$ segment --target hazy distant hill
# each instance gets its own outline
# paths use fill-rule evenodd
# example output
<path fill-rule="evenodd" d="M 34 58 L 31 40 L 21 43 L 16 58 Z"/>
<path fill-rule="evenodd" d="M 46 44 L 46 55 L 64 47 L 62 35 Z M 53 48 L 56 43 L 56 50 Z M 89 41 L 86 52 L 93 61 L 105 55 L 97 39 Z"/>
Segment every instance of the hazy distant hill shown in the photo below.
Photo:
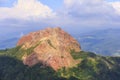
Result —
<path fill-rule="evenodd" d="M 105 30 L 99 30 L 87 33 L 74 35 L 76 38 L 81 44 L 83 50 L 90 51 L 104 55 L 116 55 L 114 56 L 118 55 L 116 56 L 120 55 L 120 29 L 107 29 Z"/>
<path fill-rule="evenodd" d="M 83 50 L 88 51 L 94 52 L 98 54 L 107 55 L 120 55 L 120 29 L 107 29 L 105 30 L 99 30 L 93 31 L 86 33 L 80 34 L 82 33 L 78 34 L 72 34 L 73 36 L 74 37 L 78 40 L 81 45 Z M 11 38 L 2 40 L 0 38 L 0 49 L 10 48 L 15 46 L 19 38 L 13 37 L 15 38 Z"/>
<path fill-rule="evenodd" d="M 15 47 L 17 42 L 19 38 L 15 37 L 12 38 L 0 40 L 0 49 L 4 49 L 8 48 Z"/>

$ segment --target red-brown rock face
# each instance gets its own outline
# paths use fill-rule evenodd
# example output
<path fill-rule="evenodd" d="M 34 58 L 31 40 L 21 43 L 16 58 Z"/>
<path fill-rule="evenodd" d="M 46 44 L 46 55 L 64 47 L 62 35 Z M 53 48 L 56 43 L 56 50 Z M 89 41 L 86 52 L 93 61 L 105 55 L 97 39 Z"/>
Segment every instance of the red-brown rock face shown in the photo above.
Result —
<path fill-rule="evenodd" d="M 18 41 L 17 46 L 22 45 L 22 48 L 27 50 L 28 49 L 32 48 L 34 50 L 28 55 L 26 55 L 26 54 L 22 57 L 23 61 L 24 64 L 30 66 L 32 66 L 40 62 L 44 63 L 43 64 L 51 67 L 55 70 L 57 70 L 61 68 L 62 67 L 70 67 L 75 65 L 76 63 L 76 62 L 72 57 L 70 54 L 70 50 L 73 49 L 76 51 L 80 51 L 81 49 L 79 43 L 72 37 L 70 35 L 59 28 L 46 28 L 48 29 L 37 31 L 38 32 L 33 32 L 29 34 L 24 36 Z"/>

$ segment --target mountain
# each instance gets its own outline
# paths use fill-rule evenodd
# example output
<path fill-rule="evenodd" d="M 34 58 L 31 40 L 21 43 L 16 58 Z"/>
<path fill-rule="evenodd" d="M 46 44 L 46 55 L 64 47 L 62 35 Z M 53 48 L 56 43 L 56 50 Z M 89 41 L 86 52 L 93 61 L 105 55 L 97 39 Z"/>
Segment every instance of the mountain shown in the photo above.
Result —
<path fill-rule="evenodd" d="M 57 28 L 46 28 L 48 29 L 37 31 L 38 32 L 33 32 L 29 34 L 24 36 L 18 41 L 17 46 L 21 46 L 23 50 L 24 49 L 29 51 L 29 52 L 24 54 L 22 57 L 24 64 L 27 65 L 31 66 L 36 64 L 40 62 L 42 62 L 46 65 L 50 65 L 52 68 L 56 70 L 62 67 L 66 67 L 73 66 L 76 62 L 76 60 L 75 62 L 70 54 L 70 50 L 74 49 L 74 50 L 78 52 L 79 51 L 81 50 L 80 47 L 79 43 L 72 37 L 67 33 L 62 30 L 63 29 Z"/>
<path fill-rule="evenodd" d="M 0 80 L 119 80 L 120 78 L 120 57 L 106 57 L 95 54 L 96 53 L 82 51 L 80 45 L 73 37 L 66 32 L 59 28 L 46 28 L 48 29 L 40 30 L 41 31 L 32 32 L 22 37 L 18 42 L 16 47 L 14 48 L 2 50 L 0 50 Z"/>
<path fill-rule="evenodd" d="M 120 41 L 119 43 L 120 39 L 120 29 L 107 29 L 105 30 L 98 30 L 82 34 L 75 34 L 73 35 L 81 44 L 82 49 L 86 51 L 91 51 L 96 53 L 99 54 L 106 56 L 120 56 Z"/>
<path fill-rule="evenodd" d="M 82 50 L 87 51 L 93 52 L 101 55 L 108 56 L 120 56 L 120 48 L 119 50 L 120 44 L 120 37 L 119 39 L 120 35 L 120 29 L 105 29 L 101 30 L 94 30 L 83 32 L 77 33 L 70 31 L 72 36 L 81 44 Z M 0 49 L 10 48 L 15 47 L 15 46 L 17 42 L 20 38 L 21 37 L 15 37 L 17 36 L 10 38 L 4 38 L 6 39 L 2 38 L 0 40 Z M 26 34 L 29 32 L 27 31 L 28 32 L 23 32 Z M 104 48 L 103 46 L 104 44 Z"/>

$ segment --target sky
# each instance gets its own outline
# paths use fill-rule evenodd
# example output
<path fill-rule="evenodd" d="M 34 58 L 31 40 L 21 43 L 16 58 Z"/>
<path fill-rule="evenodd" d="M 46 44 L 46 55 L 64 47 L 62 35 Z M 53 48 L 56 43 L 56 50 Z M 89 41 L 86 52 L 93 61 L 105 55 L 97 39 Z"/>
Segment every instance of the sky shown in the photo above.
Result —
<path fill-rule="evenodd" d="M 42 29 L 46 27 L 55 27 L 57 26 L 62 28 L 70 32 L 80 32 L 94 29 L 111 28 L 120 28 L 120 0 L 0 0 L 0 36 L 6 37 L 19 36 L 22 34 L 37 30 Z"/>

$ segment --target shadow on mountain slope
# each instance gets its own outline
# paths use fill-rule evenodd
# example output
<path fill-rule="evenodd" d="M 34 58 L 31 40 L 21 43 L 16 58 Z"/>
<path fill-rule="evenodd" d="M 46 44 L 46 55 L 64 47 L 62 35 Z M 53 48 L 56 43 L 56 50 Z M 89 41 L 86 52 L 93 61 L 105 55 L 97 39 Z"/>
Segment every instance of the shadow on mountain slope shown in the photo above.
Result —
<path fill-rule="evenodd" d="M 50 68 L 51 67 L 45 67 L 41 65 L 43 64 L 38 64 L 32 67 L 25 66 L 22 62 L 14 58 L 6 56 L 0 56 L 0 80 L 57 80 L 61 78 L 59 78 L 55 75 L 55 71 Z M 63 80 L 62 78 L 61 80 Z"/>

